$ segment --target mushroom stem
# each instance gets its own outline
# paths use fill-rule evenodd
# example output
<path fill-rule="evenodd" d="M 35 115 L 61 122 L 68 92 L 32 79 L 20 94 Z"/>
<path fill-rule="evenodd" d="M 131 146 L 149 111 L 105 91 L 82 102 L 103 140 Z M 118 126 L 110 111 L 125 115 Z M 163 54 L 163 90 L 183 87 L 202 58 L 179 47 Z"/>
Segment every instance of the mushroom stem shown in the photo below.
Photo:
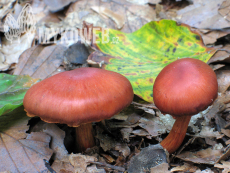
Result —
<path fill-rule="evenodd" d="M 177 117 L 172 129 L 171 130 L 167 137 L 161 142 L 162 147 L 166 149 L 170 154 L 174 152 L 179 148 L 183 141 L 186 134 L 186 132 L 188 127 L 189 121 L 190 123 L 191 116 L 179 116 L 181 117 Z"/>
<path fill-rule="evenodd" d="M 88 148 L 93 148 L 91 147 L 95 146 L 95 139 L 94 139 L 92 123 L 86 123 L 88 124 L 83 124 L 75 128 L 76 134 L 76 148 L 77 152 L 83 152 Z"/>

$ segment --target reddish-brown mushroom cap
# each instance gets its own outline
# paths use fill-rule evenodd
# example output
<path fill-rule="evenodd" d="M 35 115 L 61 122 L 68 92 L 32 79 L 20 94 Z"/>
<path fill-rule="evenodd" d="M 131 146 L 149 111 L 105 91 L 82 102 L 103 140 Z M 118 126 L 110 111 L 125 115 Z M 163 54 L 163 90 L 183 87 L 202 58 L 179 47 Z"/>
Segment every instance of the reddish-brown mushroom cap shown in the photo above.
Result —
<path fill-rule="evenodd" d="M 171 114 L 176 120 L 174 124 L 172 129 L 169 134 L 161 143 L 161 144 L 170 154 L 177 150 L 180 145 L 181 145 L 186 134 L 187 128 L 192 115 L 196 114 L 204 110 L 213 103 L 217 96 L 218 86 L 217 79 L 215 74 L 213 70 L 205 63 L 199 60 L 190 58 L 186 58 L 177 60 L 168 65 L 160 72 L 155 81 L 153 88 L 153 94 L 154 102 L 158 109 L 163 113 Z"/>
<path fill-rule="evenodd" d="M 24 98 L 23 103 L 28 116 L 39 116 L 44 121 L 54 123 L 60 123 L 75 127 L 81 124 L 108 119 L 129 105 L 133 99 L 133 90 L 129 81 L 123 76 L 115 72 L 94 68 L 80 68 L 75 70 L 63 72 L 46 79 L 32 86 L 27 92 Z"/>
<path fill-rule="evenodd" d="M 157 107 L 162 113 L 166 113 L 175 116 L 189 115 L 193 115 L 198 113 L 204 110 L 213 103 L 217 96 L 218 85 L 216 76 L 213 70 L 207 64 L 202 61 L 196 59 L 188 58 L 184 58 L 173 62 L 165 67 L 159 74 L 156 79 L 154 85 L 153 90 L 153 94 L 154 102 Z"/>

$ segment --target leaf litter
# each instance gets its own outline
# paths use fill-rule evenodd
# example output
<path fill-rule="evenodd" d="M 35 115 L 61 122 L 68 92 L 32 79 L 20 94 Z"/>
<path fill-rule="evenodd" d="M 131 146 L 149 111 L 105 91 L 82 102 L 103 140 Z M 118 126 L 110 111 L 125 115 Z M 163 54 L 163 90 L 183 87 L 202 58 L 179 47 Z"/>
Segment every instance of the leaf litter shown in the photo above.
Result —
<path fill-rule="evenodd" d="M 34 6 L 36 17 L 45 21 L 39 25 L 47 29 L 68 26 L 74 26 L 76 30 L 82 27 L 82 22 L 86 21 L 94 24 L 94 26 L 106 27 L 117 29 L 121 28 L 120 31 L 129 33 L 135 31 L 150 21 L 166 18 L 166 19 L 187 20 L 189 26 L 195 26 L 208 46 L 213 45 L 221 47 L 209 61 L 213 65 L 218 65 L 216 72 L 218 78 L 219 88 L 219 97 L 209 111 L 195 117 L 191 122 L 188 129 L 186 138 L 188 142 L 183 144 L 179 152 L 169 157 L 170 160 L 155 167 L 149 167 L 147 172 L 173 172 L 177 171 L 204 172 L 214 172 L 217 170 L 225 172 L 229 172 L 229 152 L 228 145 L 230 140 L 229 133 L 229 120 L 230 100 L 228 66 L 229 57 L 228 38 L 229 31 L 223 27 L 229 26 L 228 19 L 228 11 L 229 5 L 227 1 L 203 3 L 204 8 L 200 8 L 201 1 L 194 1 L 188 5 L 179 5 L 183 2 L 137 1 L 123 1 L 119 0 L 107 1 L 97 1 L 90 0 L 86 1 L 77 1 L 69 5 L 66 12 L 56 13 L 51 14 L 42 1 L 38 7 Z M 12 144 L 16 145 L 17 150 L 10 150 L 15 159 L 19 156 L 15 152 L 21 153 L 26 152 L 30 154 L 27 158 L 36 156 L 33 163 L 36 169 L 30 167 L 32 163 L 28 165 L 23 163 L 18 159 L 6 163 L 16 165 L 12 169 L 26 172 L 26 169 L 32 168 L 29 172 L 40 170 L 48 170 L 43 161 L 44 158 L 49 161 L 52 169 L 58 172 L 64 172 L 68 171 L 73 172 L 123 172 L 129 168 L 134 155 L 138 156 L 151 145 L 159 143 L 170 130 L 174 120 L 168 116 L 161 115 L 154 106 L 153 104 L 149 104 L 137 98 L 134 103 L 129 107 L 129 111 L 124 111 L 117 115 L 112 120 L 107 120 L 103 128 L 99 128 L 100 123 L 93 124 L 97 132 L 97 144 L 96 148 L 81 154 L 71 154 L 66 149 L 66 141 L 65 137 L 70 129 L 62 132 L 63 126 L 57 126 L 53 124 L 40 124 L 41 122 L 34 126 L 34 131 L 26 132 L 29 127 L 27 126 L 28 118 L 20 115 L 21 119 L 16 116 L 12 118 L 7 116 L 1 116 L 3 124 L 1 126 L 1 138 L 6 141 L 10 148 Z M 12 70 L 16 74 L 25 74 L 36 75 L 42 79 L 64 70 L 62 54 L 70 44 L 64 44 L 62 48 L 60 41 L 57 45 L 48 44 L 45 46 L 38 45 L 30 48 L 32 41 L 21 49 L 19 43 L 7 48 L 4 55 L 1 59 L 2 64 L 1 68 L 4 70 Z M 14 1 L 9 1 L 9 3 L 4 5 L 2 16 L 6 15 L 5 8 L 8 14 L 14 7 Z M 50 39 L 63 34 L 59 32 L 50 32 L 48 39 Z M 208 20 L 204 20 L 200 15 L 208 10 L 207 14 L 214 13 L 206 16 Z M 215 30 L 217 25 L 215 17 L 223 23 L 218 25 L 218 30 Z M 148 161 L 150 157 L 145 157 L 135 165 L 141 164 L 142 160 Z M 58 1 L 64 7 L 66 2 Z M 5 166 L 0 161 L 0 168 Z M 56 47 L 60 49 L 51 53 Z M 7 168 L 0 171 L 11 171 Z M 43 153 L 42 157 L 38 157 L 39 153 Z M 17 51 L 10 51 L 13 47 Z M 54 159 L 49 160 L 52 154 Z M 39 39 L 35 36 L 35 42 Z M 2 151 L 7 149 L 1 147 Z M 33 124 L 29 123 L 32 129 Z M 197 13 L 192 13 L 194 9 Z M 17 56 L 12 56 L 15 52 Z M 26 148 L 26 150 L 21 150 L 21 148 Z M 34 0 L 33 3 L 39 3 Z M 22 168 L 17 165 L 23 165 Z"/>

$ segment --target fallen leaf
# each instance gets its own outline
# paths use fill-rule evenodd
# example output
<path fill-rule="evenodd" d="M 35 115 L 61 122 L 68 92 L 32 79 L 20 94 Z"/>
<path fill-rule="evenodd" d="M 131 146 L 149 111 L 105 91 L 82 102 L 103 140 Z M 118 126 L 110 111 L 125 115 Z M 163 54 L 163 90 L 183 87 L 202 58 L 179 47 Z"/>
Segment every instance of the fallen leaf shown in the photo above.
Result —
<path fill-rule="evenodd" d="M 173 172 L 181 171 L 182 172 L 196 172 L 198 169 L 199 168 L 193 165 L 194 164 L 187 163 L 185 162 L 182 166 L 178 166 L 171 169 L 170 171 Z"/>
<path fill-rule="evenodd" d="M 195 152 L 185 152 L 176 156 L 176 157 L 181 159 L 185 161 L 188 161 L 199 164 L 209 164 L 214 165 L 224 154 L 222 150 L 213 150 L 210 148 L 202 150 Z"/>
<path fill-rule="evenodd" d="M 53 152 L 49 147 L 49 143 L 51 138 L 47 134 L 39 132 L 29 134 L 25 133 L 28 129 L 27 123 L 30 118 L 25 115 L 27 114 L 23 111 L 23 107 L 16 109 L 9 114 L 5 114 L 0 117 L 0 137 L 1 135 L 0 144 L 0 153 L 1 151 L 0 160 L 0 171 L 9 171 L 14 173 L 25 172 L 40 172 L 47 171 L 43 159 L 49 160 Z"/>
<path fill-rule="evenodd" d="M 120 142 L 116 141 L 115 139 L 107 135 L 103 134 L 102 133 L 102 129 L 98 128 L 97 129 L 97 135 L 95 137 L 100 140 L 100 145 L 104 151 L 108 151 L 112 149 L 114 149 L 120 151 L 125 158 L 130 154 L 130 149 L 127 144 L 128 143 Z"/>
<path fill-rule="evenodd" d="M 66 49 L 65 47 L 60 45 L 56 45 L 46 46 L 39 45 L 31 48 L 22 53 L 18 64 L 17 67 L 14 72 L 15 75 L 29 75 L 32 77 L 37 78 L 44 79 L 51 76 L 56 73 L 60 72 L 59 67 L 63 61 L 64 59 L 64 52 Z"/>
<path fill-rule="evenodd" d="M 75 12 L 77 13 L 77 17 L 80 22 L 78 23 L 82 23 L 82 21 L 87 21 L 85 22 L 91 23 L 95 26 L 99 26 L 100 27 L 117 29 L 117 27 L 122 29 L 121 30 L 121 31 L 126 32 L 132 32 L 138 29 L 144 24 L 148 22 L 156 20 L 156 14 L 154 8 L 153 8 L 148 5 L 141 5 L 133 4 L 127 1 L 118 1 L 120 2 L 112 1 L 107 1 L 91 0 L 83 1 L 85 0 L 80 0 L 76 2 L 72 4 L 71 4 L 67 12 L 67 16 L 70 13 Z M 99 12 L 101 14 L 100 16 L 97 12 Z M 92 9 L 93 6 L 94 10 Z M 98 11 L 96 12 L 93 10 Z M 99 11 L 101 8 L 100 12 Z"/>
<path fill-rule="evenodd" d="M 229 88 L 230 84 L 230 70 L 220 70 L 216 72 L 218 83 L 218 92 L 223 93 Z"/>
<path fill-rule="evenodd" d="M 230 17 L 229 13 L 230 9 L 230 2 L 227 0 L 223 1 L 223 2 L 220 7 L 218 11 L 223 17 L 224 18 L 228 20 L 229 21 L 230 21 Z"/>
<path fill-rule="evenodd" d="M 160 173 L 170 173 L 172 172 L 168 170 L 169 165 L 167 164 L 169 163 L 161 163 L 161 164 L 156 166 L 152 168 L 151 169 L 151 173 L 157 173 L 155 172 Z"/>
<path fill-rule="evenodd" d="M 153 102 L 152 90 L 152 86 L 156 77 L 165 66 L 179 58 L 183 58 L 188 57 L 198 59 L 207 62 L 216 50 L 205 47 L 199 35 L 191 31 L 187 25 L 177 25 L 176 21 L 166 20 L 162 20 L 157 22 L 151 22 L 145 25 L 140 29 L 130 34 L 123 33 L 116 30 L 109 29 L 109 36 L 108 38 L 109 42 L 104 42 L 101 30 L 94 30 L 94 34 L 98 36 L 96 40 L 95 46 L 98 51 L 93 52 L 88 58 L 89 62 L 94 62 L 102 65 L 104 69 L 117 72 L 128 78 L 133 87 L 134 93 L 143 99 L 148 102 Z"/>
<path fill-rule="evenodd" d="M 212 0 L 208 1 L 204 0 L 200 0 L 198 1 L 193 1 L 193 4 L 190 5 L 182 9 L 177 11 L 178 16 L 177 17 L 179 22 L 185 23 L 193 27 L 203 29 L 220 29 L 224 28 L 229 27 L 229 22 L 222 16 L 218 13 L 218 8 L 219 10 L 221 3 L 225 0 L 218 0 L 220 1 Z"/>
<path fill-rule="evenodd" d="M 208 32 L 202 33 L 201 34 L 203 40 L 205 45 L 214 44 L 216 43 L 214 42 L 218 41 L 216 40 L 222 37 L 227 36 L 229 33 L 229 31 L 221 30 L 220 31 L 216 30 L 209 30 Z"/>
<path fill-rule="evenodd" d="M 125 19 L 124 16 L 123 16 L 112 11 L 111 10 L 104 7 L 97 6 L 94 6 L 90 8 L 92 9 L 96 12 L 102 15 L 108 16 L 110 18 L 117 24 L 117 28 L 120 29 L 122 28 L 125 23 Z"/>
<path fill-rule="evenodd" d="M 213 131 L 216 129 L 209 127 L 211 126 L 203 126 L 202 129 L 199 134 L 200 137 L 206 137 L 215 138 L 219 139 L 223 137 L 222 133 L 221 135 L 220 132 L 216 131 Z"/>
<path fill-rule="evenodd" d="M 64 156 L 68 155 L 68 151 L 66 149 L 64 145 L 65 132 L 62 130 L 56 125 L 52 123 L 46 123 L 42 121 L 41 121 L 34 126 L 32 131 L 35 132 L 43 132 L 47 134 L 51 137 L 50 147 L 53 151 L 54 154 L 53 159 L 57 160 L 55 159 L 61 160 Z"/>
<path fill-rule="evenodd" d="M 129 127 L 125 127 L 127 128 L 122 128 L 120 131 L 123 137 L 123 141 L 124 140 L 128 142 L 131 140 L 129 140 L 130 134 L 133 130 L 133 128 Z"/>
<path fill-rule="evenodd" d="M 209 63 L 215 63 L 219 62 L 223 63 L 224 62 L 229 63 L 230 61 L 230 45 L 226 44 L 228 45 L 226 45 L 215 53 L 210 59 L 208 62 Z"/>
<path fill-rule="evenodd" d="M 76 1 L 74 0 L 44 0 L 45 4 L 49 7 L 49 9 L 53 12 L 61 10 L 66 6 L 70 4 L 70 3 Z"/>
<path fill-rule="evenodd" d="M 221 129 L 221 132 L 227 136 L 230 137 L 230 130 L 228 129 Z"/>
<path fill-rule="evenodd" d="M 63 157 L 62 160 L 55 160 L 53 164 L 52 163 L 52 168 L 57 172 L 64 172 L 81 173 L 86 173 L 87 169 L 87 166 L 91 164 L 88 162 L 93 162 L 98 160 L 96 158 L 92 156 L 88 156 L 80 154 L 70 154 L 70 155 Z"/>
<path fill-rule="evenodd" d="M 34 79 L 28 76 L 21 76 L 11 75 L 3 73 L 0 73 L 0 116 L 5 113 L 8 112 L 9 112 L 23 104 L 23 99 L 26 92 L 31 86 L 37 82 L 38 82 L 38 79 Z"/>
<path fill-rule="evenodd" d="M 214 167 L 222 169 L 225 169 L 221 172 L 224 173 L 229 173 L 230 171 L 230 162 L 222 161 L 221 160 L 221 164 L 218 164 L 218 163 L 214 165 Z"/>

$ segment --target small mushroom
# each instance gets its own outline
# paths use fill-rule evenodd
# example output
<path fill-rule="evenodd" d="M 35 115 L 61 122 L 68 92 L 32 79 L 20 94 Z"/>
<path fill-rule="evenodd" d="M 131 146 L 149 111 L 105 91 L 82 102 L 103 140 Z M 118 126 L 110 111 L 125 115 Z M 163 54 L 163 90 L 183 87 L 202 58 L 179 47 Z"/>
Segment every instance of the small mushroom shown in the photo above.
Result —
<path fill-rule="evenodd" d="M 66 124 L 72 127 L 76 127 L 76 137 L 77 151 L 80 152 L 84 151 L 88 148 L 94 147 L 95 143 L 93 134 L 93 130 L 91 122 L 97 122 L 106 119 L 108 119 L 129 105 L 132 101 L 134 96 L 132 87 L 128 79 L 118 73 L 101 69 L 86 67 L 60 73 L 44 80 L 32 86 L 27 92 L 24 98 L 23 103 L 28 116 L 32 117 L 39 116 L 44 121 L 50 123 L 57 123 Z"/>
<path fill-rule="evenodd" d="M 213 102 L 217 98 L 218 86 L 217 79 L 215 74 L 213 70 L 207 64 L 202 61 L 196 59 L 188 58 L 184 58 L 175 61 L 166 66 L 159 74 L 156 79 L 153 88 L 153 94 L 154 102 L 157 108 L 164 114 L 169 114 L 173 116 L 176 120 L 174 124 L 172 129 L 169 134 L 161 143 L 161 144 L 170 154 L 176 151 L 182 143 L 186 134 L 187 128 L 192 115 L 194 115 L 208 108 Z"/>

